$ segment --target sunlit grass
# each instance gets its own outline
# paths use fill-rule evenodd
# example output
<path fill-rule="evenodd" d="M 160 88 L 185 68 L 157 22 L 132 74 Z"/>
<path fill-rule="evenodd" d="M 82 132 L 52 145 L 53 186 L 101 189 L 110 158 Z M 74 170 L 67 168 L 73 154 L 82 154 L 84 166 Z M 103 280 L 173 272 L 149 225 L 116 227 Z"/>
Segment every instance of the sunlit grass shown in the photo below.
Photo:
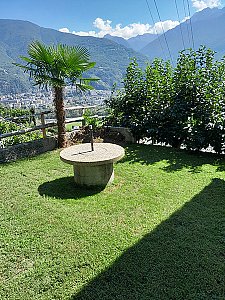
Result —
<path fill-rule="evenodd" d="M 82 122 L 81 121 L 79 122 L 75 122 L 67 124 L 66 125 L 66 130 L 68 131 L 72 131 L 73 129 L 73 127 L 77 127 L 82 126 Z"/>
<path fill-rule="evenodd" d="M 142 145 L 135 145 L 127 148 L 127 157 L 115 165 L 115 182 L 105 189 L 85 189 L 74 186 L 72 166 L 62 163 L 59 158 L 59 151 L 54 151 L 32 159 L 24 160 L 0 166 L 1 211 L 0 294 L 0 299 L 160 299 L 225 299 L 225 283 L 224 279 L 225 247 L 224 233 L 225 227 L 225 159 L 207 154 L 195 155 L 167 148 Z"/>

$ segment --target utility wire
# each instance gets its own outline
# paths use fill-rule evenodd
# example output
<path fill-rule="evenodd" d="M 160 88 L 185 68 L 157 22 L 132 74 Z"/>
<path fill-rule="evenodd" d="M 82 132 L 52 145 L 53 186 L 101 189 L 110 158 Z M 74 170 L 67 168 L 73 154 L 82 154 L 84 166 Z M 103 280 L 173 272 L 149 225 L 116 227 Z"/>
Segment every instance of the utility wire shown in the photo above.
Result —
<path fill-rule="evenodd" d="M 188 20 L 187 18 L 186 24 L 187 30 L 187 34 L 190 47 L 191 49 L 191 36 L 188 24 Z M 183 0 L 183 4 L 185 17 L 186 17 L 190 16 L 188 15 L 188 11 L 186 9 L 185 0 Z"/>
<path fill-rule="evenodd" d="M 175 5 L 177 13 L 178 19 L 180 26 L 179 24 L 181 36 L 183 47 L 184 50 L 185 48 L 185 46 L 183 33 L 181 25 L 182 25 L 181 22 L 181 21 L 178 8 L 177 1 L 178 0 L 173 0 L 175 1 Z"/>
<path fill-rule="evenodd" d="M 166 56 L 161 42 L 160 36 L 156 28 L 155 26 L 155 29 L 157 36 L 158 34 L 158 39 L 162 52 L 163 55 L 166 60 Z M 148 9 L 150 15 L 152 20 L 152 23 L 155 24 L 155 22 L 150 8 L 148 0 L 146 0 L 146 2 Z"/>
<path fill-rule="evenodd" d="M 190 19 L 189 19 L 191 31 L 191 35 L 193 47 L 193 51 L 195 48 L 194 39 L 193 30 L 192 23 L 191 19 L 190 10 L 189 0 L 187 0 L 188 14 L 189 12 Z"/>
<path fill-rule="evenodd" d="M 153 0 L 155 5 L 159 20 L 161 22 L 161 26 L 162 28 L 163 34 L 167 48 L 172 64 L 173 64 L 173 61 L 169 46 L 165 33 L 162 23 L 161 16 L 160 18 L 159 10 L 157 5 L 156 0 Z"/>

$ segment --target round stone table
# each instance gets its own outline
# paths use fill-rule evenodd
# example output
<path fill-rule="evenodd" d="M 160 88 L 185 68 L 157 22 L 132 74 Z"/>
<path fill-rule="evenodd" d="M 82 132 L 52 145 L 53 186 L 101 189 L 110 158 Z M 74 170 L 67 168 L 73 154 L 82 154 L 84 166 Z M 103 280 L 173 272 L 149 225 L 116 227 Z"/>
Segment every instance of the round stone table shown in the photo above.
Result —
<path fill-rule="evenodd" d="M 74 171 L 74 177 L 75 183 L 79 185 L 94 186 L 105 186 L 113 182 L 114 174 L 113 163 L 121 159 L 125 154 L 124 148 L 118 145 L 109 143 L 94 143 L 93 147 L 94 151 L 91 150 L 91 143 L 85 143 L 76 145 L 66 148 L 60 152 L 60 157 L 63 162 L 73 165 Z"/>

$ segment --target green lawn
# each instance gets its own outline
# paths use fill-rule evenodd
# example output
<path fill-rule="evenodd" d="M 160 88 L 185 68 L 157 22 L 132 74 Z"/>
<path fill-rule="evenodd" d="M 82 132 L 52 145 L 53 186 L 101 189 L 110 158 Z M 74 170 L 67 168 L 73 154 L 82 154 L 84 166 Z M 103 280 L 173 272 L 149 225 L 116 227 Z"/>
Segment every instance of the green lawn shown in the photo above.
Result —
<path fill-rule="evenodd" d="M 72 131 L 72 127 L 75 126 L 82 126 L 82 122 L 75 122 L 67 124 L 66 125 L 66 131 Z"/>
<path fill-rule="evenodd" d="M 218 156 L 206 154 L 196 155 L 168 148 L 143 145 L 136 145 L 127 147 L 127 157 L 115 165 L 115 183 L 103 190 L 98 189 L 92 190 L 79 188 L 74 185 L 72 166 L 62 163 L 59 159 L 59 150 L 34 158 L 0 166 L 1 179 L 0 184 L 1 209 L 0 246 L 0 299 L 44 300 L 61 299 L 125 300 L 210 299 L 225 299 L 225 159 Z"/>

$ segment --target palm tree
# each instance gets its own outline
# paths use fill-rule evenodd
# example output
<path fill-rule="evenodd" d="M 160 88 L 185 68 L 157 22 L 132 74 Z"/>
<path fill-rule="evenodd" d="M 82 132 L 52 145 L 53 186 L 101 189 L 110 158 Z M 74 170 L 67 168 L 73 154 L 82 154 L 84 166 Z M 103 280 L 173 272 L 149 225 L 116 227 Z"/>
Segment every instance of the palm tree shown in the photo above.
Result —
<path fill-rule="evenodd" d="M 47 87 L 48 86 L 52 87 L 54 96 L 54 101 L 58 130 L 58 147 L 65 147 L 66 145 L 65 113 L 64 104 L 64 87 L 69 84 L 75 85 L 77 89 L 82 91 L 94 88 L 88 84 L 89 82 L 98 79 L 91 78 L 89 79 L 81 77 L 82 73 L 95 66 L 95 62 L 89 62 L 90 54 L 86 48 L 79 46 L 70 46 L 59 44 L 55 46 L 48 46 L 43 44 L 38 41 L 33 41 L 28 48 L 28 57 L 20 56 L 20 57 L 26 64 L 24 65 L 16 63 L 14 64 L 24 69 L 24 72 L 28 73 L 35 81 L 35 85 Z"/>

